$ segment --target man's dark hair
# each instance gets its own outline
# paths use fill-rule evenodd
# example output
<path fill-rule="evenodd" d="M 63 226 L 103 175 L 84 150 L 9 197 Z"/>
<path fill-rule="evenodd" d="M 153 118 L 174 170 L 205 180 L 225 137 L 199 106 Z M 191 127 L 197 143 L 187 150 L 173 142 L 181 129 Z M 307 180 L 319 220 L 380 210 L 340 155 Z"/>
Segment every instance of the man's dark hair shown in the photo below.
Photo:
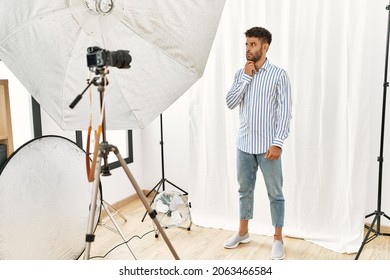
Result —
<path fill-rule="evenodd" d="M 260 40 L 265 42 L 269 44 L 270 46 L 272 39 L 272 34 L 266 29 L 262 27 L 252 27 L 245 32 L 245 36 L 248 37 L 255 37 L 260 39 Z"/>

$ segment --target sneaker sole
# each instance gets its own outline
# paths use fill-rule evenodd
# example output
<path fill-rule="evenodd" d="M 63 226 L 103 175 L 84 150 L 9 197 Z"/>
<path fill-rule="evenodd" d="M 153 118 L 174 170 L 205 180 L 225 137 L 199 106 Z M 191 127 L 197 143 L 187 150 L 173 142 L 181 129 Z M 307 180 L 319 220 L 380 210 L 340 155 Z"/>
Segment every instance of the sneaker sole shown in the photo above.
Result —
<path fill-rule="evenodd" d="M 242 243 L 242 244 L 246 244 L 250 242 L 251 240 L 252 239 L 248 238 L 246 239 L 245 239 L 241 241 L 240 241 L 237 243 L 231 246 L 224 245 L 225 248 L 228 249 L 233 249 L 237 247 L 238 247 L 238 245 Z"/>
<path fill-rule="evenodd" d="M 282 257 L 271 257 L 272 260 L 283 260 L 285 256 L 284 254 Z"/>

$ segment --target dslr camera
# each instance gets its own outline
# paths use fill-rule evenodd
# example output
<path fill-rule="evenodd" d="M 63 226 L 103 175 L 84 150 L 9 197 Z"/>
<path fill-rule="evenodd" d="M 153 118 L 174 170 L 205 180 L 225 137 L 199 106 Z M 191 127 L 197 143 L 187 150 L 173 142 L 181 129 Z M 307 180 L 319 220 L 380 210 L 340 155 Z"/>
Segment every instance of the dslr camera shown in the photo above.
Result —
<path fill-rule="evenodd" d="M 126 69 L 130 68 L 130 64 L 132 60 L 132 58 L 127 50 L 110 51 L 102 49 L 96 46 L 87 48 L 87 64 L 90 69 L 96 68 L 101 69 L 110 66 L 115 67 L 121 69 Z"/>

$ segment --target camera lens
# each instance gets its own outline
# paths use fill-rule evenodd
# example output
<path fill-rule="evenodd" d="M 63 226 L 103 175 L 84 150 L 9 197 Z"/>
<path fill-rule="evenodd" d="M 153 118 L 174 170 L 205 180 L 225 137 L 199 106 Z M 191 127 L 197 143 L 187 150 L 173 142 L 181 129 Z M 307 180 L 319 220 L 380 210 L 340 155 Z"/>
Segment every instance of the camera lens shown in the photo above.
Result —
<path fill-rule="evenodd" d="M 132 60 L 132 58 L 129 53 L 129 51 L 121 50 L 117 50 L 119 51 L 113 51 L 109 53 L 108 58 L 108 65 L 111 66 L 123 69 L 128 68 L 130 68 L 130 64 Z"/>

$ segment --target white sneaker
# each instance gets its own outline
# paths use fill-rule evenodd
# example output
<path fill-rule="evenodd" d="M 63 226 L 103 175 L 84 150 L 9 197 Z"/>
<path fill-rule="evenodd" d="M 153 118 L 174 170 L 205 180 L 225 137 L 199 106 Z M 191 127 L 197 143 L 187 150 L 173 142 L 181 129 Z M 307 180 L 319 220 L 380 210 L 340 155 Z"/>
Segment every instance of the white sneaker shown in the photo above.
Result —
<path fill-rule="evenodd" d="M 233 236 L 226 241 L 225 240 L 224 246 L 225 248 L 230 249 L 235 248 L 241 243 L 249 243 L 251 240 L 248 232 L 244 236 L 240 236 L 238 232 L 236 232 Z"/>
<path fill-rule="evenodd" d="M 279 240 L 274 240 L 272 248 L 272 253 L 271 258 L 274 260 L 282 260 L 285 256 L 285 252 L 283 242 Z"/>

